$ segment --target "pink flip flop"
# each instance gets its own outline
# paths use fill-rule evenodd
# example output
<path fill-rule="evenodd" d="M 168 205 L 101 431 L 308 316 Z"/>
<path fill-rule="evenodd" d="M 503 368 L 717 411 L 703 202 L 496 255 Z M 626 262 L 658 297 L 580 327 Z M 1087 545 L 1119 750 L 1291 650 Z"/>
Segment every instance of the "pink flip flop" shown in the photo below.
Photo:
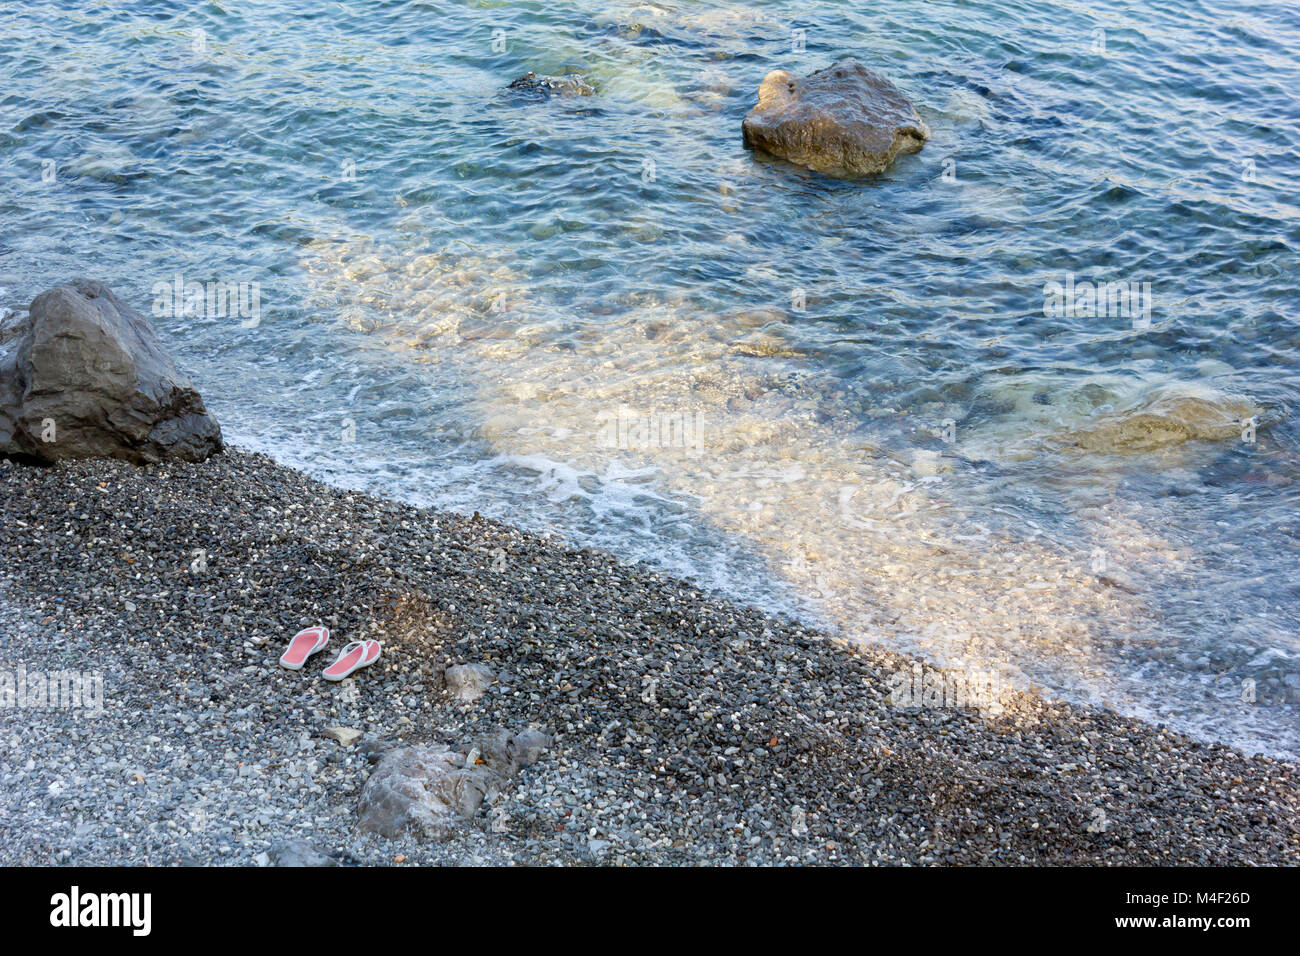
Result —
<path fill-rule="evenodd" d="M 292 670 L 301 670 L 309 657 L 322 649 L 329 642 L 329 629 L 321 625 L 303 630 L 296 634 L 281 657 L 279 662 L 282 667 Z"/>
<path fill-rule="evenodd" d="M 357 670 L 373 663 L 380 657 L 382 646 L 378 640 L 352 641 L 344 647 L 338 659 L 321 674 L 326 681 L 341 681 Z"/>

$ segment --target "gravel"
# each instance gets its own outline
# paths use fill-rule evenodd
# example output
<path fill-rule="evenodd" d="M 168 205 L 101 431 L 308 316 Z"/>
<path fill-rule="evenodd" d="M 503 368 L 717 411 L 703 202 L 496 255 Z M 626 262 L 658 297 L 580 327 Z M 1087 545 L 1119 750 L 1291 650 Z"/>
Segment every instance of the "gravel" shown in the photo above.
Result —
<path fill-rule="evenodd" d="M 0 864 L 264 865 L 330 861 L 344 865 L 583 864 L 1296 864 L 1300 859 L 1296 765 L 1208 744 L 1113 713 L 1010 692 L 999 711 L 890 705 L 890 678 L 914 662 L 877 646 L 850 646 L 793 622 L 735 604 L 650 569 L 481 518 L 420 509 L 328 487 L 266 458 L 233 449 L 204 463 L 139 467 L 116 461 L 85 461 L 40 468 L 0 459 L 0 675 L 70 670 L 102 676 L 103 707 L 1 706 Z M 463 750 L 480 735 L 530 728 L 553 736 L 551 747 L 447 838 L 384 837 L 356 829 L 358 796 L 376 762 L 398 745 L 431 743 Z M 347 640 L 383 640 L 381 661 L 336 685 L 319 674 Z M 332 629 L 331 646 L 298 673 L 279 668 L 277 658 L 296 630 L 320 622 Z M 469 673 L 488 683 L 482 697 L 462 692 Z"/>

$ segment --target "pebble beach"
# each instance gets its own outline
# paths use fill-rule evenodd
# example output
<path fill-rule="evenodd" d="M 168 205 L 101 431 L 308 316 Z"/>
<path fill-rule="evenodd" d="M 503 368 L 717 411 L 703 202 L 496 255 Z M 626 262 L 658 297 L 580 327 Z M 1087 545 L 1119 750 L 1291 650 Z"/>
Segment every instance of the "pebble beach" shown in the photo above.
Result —
<path fill-rule="evenodd" d="M 102 679 L 102 699 L 92 708 L 8 699 L 0 710 L 0 865 L 267 866 L 300 860 L 339 865 L 782 865 L 1074 865 L 1295 864 L 1300 861 L 1300 781 L 1294 764 L 1207 743 L 1113 712 L 1060 703 L 1031 692 L 1008 692 L 997 708 L 896 706 L 890 682 L 915 662 L 881 647 L 849 645 L 787 618 L 762 613 L 648 568 L 481 517 L 419 508 L 328 486 L 260 455 L 230 448 L 204 463 L 137 466 L 109 459 L 38 466 L 0 459 L 0 673 L 37 675 L 72 669 Z M 548 750 L 446 836 L 388 838 L 357 828 L 357 802 L 377 759 L 397 745 L 429 742 L 465 749 L 478 735 L 532 728 L 552 738 Z M 331 629 L 331 651 L 363 636 L 384 642 L 381 661 L 339 684 L 320 679 L 328 652 L 297 673 L 278 667 L 278 656 L 297 629 L 320 623 Z M 444 672 L 463 663 L 488 668 L 492 684 L 474 701 L 451 694 Z"/>

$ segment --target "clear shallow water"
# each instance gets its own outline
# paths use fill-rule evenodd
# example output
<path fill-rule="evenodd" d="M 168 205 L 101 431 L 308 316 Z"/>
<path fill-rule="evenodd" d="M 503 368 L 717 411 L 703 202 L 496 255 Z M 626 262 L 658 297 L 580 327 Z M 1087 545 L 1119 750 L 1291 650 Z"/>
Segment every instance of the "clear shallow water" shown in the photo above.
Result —
<path fill-rule="evenodd" d="M 1033 5 L 773 3 L 473 3 L 421 2 L 161 4 L 24 3 L 0 7 L 0 307 L 23 308 L 36 292 L 74 274 L 96 275 L 148 312 L 156 282 L 258 282 L 261 322 L 197 315 L 154 320 L 233 440 L 337 483 L 513 521 L 664 566 L 734 595 L 863 637 L 1156 719 L 1249 749 L 1300 757 L 1300 493 L 1298 252 L 1300 14 L 1283 4 Z M 831 181 L 744 151 L 738 130 L 763 74 L 777 66 L 805 73 L 849 53 L 887 74 L 915 100 L 934 138 L 873 182 Z M 1150 326 L 1126 316 L 1044 316 L 1045 283 L 1081 280 L 1151 283 Z M 584 73 L 597 97 L 541 103 L 511 99 L 500 88 L 528 70 Z M 1240 420 L 1254 416 L 1255 442 L 1243 441 Z"/>

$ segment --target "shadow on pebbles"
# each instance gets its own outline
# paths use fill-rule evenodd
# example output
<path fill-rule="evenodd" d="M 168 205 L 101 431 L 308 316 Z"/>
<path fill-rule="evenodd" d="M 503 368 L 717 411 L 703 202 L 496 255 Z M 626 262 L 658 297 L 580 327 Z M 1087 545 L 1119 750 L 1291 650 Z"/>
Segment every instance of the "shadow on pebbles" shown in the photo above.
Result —
<path fill-rule="evenodd" d="M 996 717 L 961 708 L 893 708 L 889 679 L 912 662 L 879 648 L 851 649 L 796 624 L 713 597 L 657 572 L 483 519 L 414 508 L 327 487 L 262 457 L 232 450 L 205 463 L 138 467 L 114 461 L 65 463 L 45 469 L 0 460 L 0 681 L 24 685 L 1 706 L 0 863 L 210 865 L 660 863 L 1195 864 L 1300 862 L 1299 789 L 1294 765 L 1202 743 L 1132 719 L 1015 693 Z M 380 662 L 335 685 L 319 677 L 342 644 L 365 636 L 385 642 Z M 276 666 L 288 636 L 317 622 L 332 629 L 331 645 L 298 673 Z M 33 695 L 54 672 L 81 676 L 81 694 Z M 102 708 L 91 689 L 102 678 Z"/>

